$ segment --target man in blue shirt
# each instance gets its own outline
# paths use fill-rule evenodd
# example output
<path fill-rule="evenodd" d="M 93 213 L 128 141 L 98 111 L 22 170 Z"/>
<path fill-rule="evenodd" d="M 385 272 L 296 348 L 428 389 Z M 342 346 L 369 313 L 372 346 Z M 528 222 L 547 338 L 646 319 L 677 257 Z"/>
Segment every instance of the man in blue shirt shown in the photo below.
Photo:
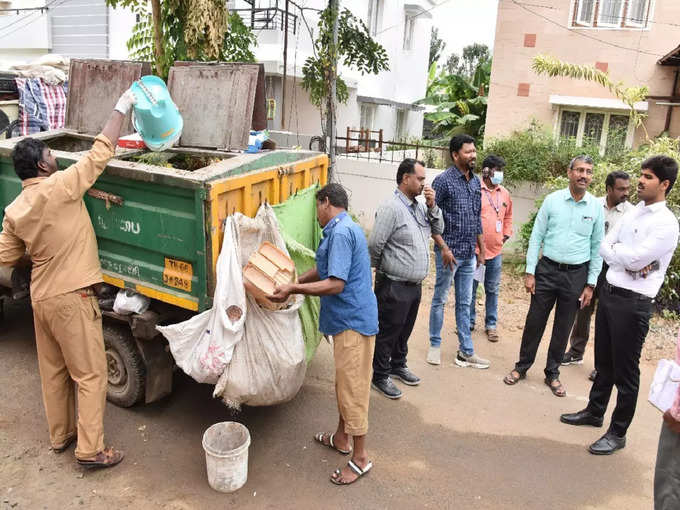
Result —
<path fill-rule="evenodd" d="M 472 174 L 476 161 L 476 151 L 474 139 L 468 135 L 457 135 L 451 139 L 449 147 L 454 165 L 435 178 L 432 186 L 436 194 L 436 203 L 443 212 L 445 227 L 442 235 L 432 235 L 435 243 L 436 280 L 429 321 L 430 344 L 426 362 L 438 366 L 441 362 L 440 350 L 444 308 L 452 282 L 455 287 L 455 310 L 459 344 L 459 349 L 455 358 L 455 363 L 460 366 L 484 369 L 489 367 L 489 361 L 480 357 L 475 354 L 471 336 L 470 323 L 470 307 L 474 272 L 479 264 L 484 264 L 485 252 L 482 234 L 481 209 L 481 185 L 479 179 Z M 475 256 L 475 246 L 480 248 L 479 257 Z"/>
<path fill-rule="evenodd" d="M 589 305 L 602 265 L 602 260 L 599 251 L 604 232 L 604 214 L 600 201 L 586 191 L 592 180 L 593 162 L 589 156 L 577 156 L 571 162 L 567 173 L 569 181 L 568 188 L 551 193 L 545 199 L 537 214 L 530 239 L 526 262 L 525 288 L 531 295 L 531 303 L 526 319 L 520 351 L 520 358 L 515 367 L 504 379 L 505 384 L 513 385 L 525 377 L 526 373 L 533 363 L 552 308 L 556 305 L 554 322 L 545 371 L 545 383 L 557 397 L 562 397 L 567 394 L 559 379 L 559 368 L 565 352 L 571 327 L 578 309 Z M 542 256 L 539 261 L 539 252 L 542 247 Z"/>
<path fill-rule="evenodd" d="M 365 446 L 365 438 L 368 428 L 368 414 L 375 336 L 378 332 L 378 317 L 377 302 L 372 287 L 372 277 L 369 253 L 365 236 L 361 228 L 353 222 L 347 212 L 349 198 L 341 184 L 331 183 L 317 191 L 317 217 L 323 228 L 323 237 L 316 254 L 316 267 L 300 276 L 297 283 L 277 287 L 271 300 L 284 302 L 290 294 L 321 295 L 320 332 L 333 337 L 336 372 L 336 394 L 340 416 L 335 433 L 319 433 L 314 437 L 318 442 L 343 454 L 354 453 L 347 466 L 334 472 L 331 477 L 332 482 L 339 485 L 352 484 L 372 468 Z"/>

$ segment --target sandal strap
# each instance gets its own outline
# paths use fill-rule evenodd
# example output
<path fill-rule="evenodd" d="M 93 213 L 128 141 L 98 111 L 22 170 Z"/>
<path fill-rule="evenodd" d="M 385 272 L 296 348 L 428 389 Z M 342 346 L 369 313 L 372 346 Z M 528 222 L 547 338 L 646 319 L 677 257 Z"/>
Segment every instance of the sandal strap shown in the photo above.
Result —
<path fill-rule="evenodd" d="M 348 462 L 348 466 L 359 476 L 362 476 L 364 473 L 364 471 L 357 465 L 351 460 Z"/>

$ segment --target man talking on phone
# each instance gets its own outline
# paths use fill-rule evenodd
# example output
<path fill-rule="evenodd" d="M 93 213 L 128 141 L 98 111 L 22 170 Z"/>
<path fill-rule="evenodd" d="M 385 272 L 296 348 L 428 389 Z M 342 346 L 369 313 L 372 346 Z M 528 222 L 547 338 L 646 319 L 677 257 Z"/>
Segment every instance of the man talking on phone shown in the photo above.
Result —
<path fill-rule="evenodd" d="M 443 213 L 435 201 L 435 191 L 425 183 L 426 176 L 423 162 L 408 158 L 399 165 L 396 177 L 398 186 L 392 197 L 382 204 L 377 213 L 375 223 L 369 239 L 369 248 L 372 266 L 376 268 L 375 289 L 378 304 L 379 332 L 376 338 L 373 365 L 372 387 L 388 398 L 397 399 L 402 396 L 401 390 L 392 382 L 393 377 L 407 385 L 414 386 L 420 384 L 420 379 L 407 368 L 406 361 L 408 350 L 407 343 L 415 323 L 421 298 L 421 283 L 429 273 L 430 259 L 429 240 L 432 234 L 439 235 L 444 231 Z M 417 201 L 415 197 L 424 194 L 424 203 Z"/>

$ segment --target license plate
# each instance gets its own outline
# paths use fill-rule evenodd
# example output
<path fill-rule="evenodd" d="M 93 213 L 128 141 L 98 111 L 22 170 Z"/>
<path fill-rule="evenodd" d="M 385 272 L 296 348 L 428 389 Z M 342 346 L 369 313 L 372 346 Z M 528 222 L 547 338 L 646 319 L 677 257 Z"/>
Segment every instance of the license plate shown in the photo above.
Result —
<path fill-rule="evenodd" d="M 193 271 L 192 264 L 187 262 L 165 257 L 165 267 L 163 273 L 163 283 L 168 286 L 176 288 L 187 292 L 191 292 Z"/>

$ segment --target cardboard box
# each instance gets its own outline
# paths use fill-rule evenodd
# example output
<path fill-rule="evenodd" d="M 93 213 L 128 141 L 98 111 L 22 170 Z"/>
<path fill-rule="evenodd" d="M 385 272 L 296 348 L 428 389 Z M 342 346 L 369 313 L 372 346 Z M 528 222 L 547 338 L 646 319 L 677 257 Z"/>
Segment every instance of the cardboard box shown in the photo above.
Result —
<path fill-rule="evenodd" d="M 247 293 L 255 298 L 259 305 L 270 310 L 278 310 L 288 307 L 290 299 L 283 303 L 275 303 L 266 298 L 273 293 L 277 285 L 281 285 L 294 282 L 296 277 L 294 262 L 285 253 L 269 242 L 264 242 L 257 251 L 253 253 L 243 271 L 244 285 Z"/>

